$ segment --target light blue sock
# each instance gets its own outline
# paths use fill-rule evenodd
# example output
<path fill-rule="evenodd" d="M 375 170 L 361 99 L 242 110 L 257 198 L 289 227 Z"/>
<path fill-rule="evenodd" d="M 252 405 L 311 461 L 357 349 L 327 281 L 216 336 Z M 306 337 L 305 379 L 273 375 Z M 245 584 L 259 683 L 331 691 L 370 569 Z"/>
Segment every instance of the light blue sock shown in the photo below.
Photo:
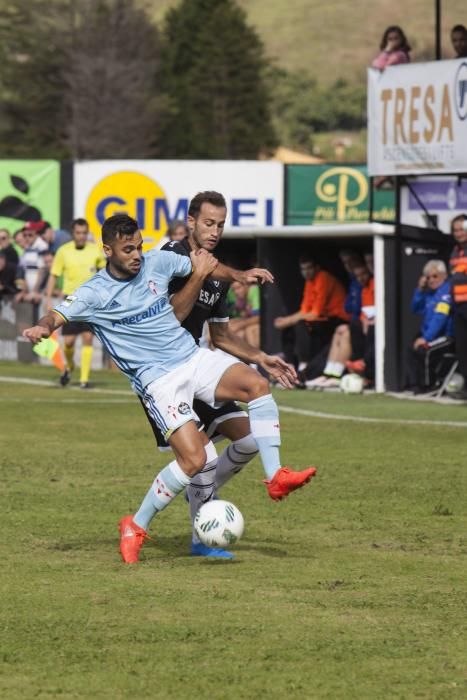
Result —
<path fill-rule="evenodd" d="M 281 443 L 280 436 L 279 414 L 277 406 L 271 394 L 259 397 L 248 403 L 251 432 L 257 444 L 265 472 L 268 480 L 272 478 L 281 465 L 280 458 L 279 447 Z"/>
<path fill-rule="evenodd" d="M 175 497 L 179 493 L 190 483 L 190 479 L 183 471 L 175 460 L 161 470 L 161 471 L 156 477 L 151 487 L 147 493 L 139 509 L 133 519 L 135 523 L 147 531 L 150 523 L 154 516 L 165 508 Z"/>

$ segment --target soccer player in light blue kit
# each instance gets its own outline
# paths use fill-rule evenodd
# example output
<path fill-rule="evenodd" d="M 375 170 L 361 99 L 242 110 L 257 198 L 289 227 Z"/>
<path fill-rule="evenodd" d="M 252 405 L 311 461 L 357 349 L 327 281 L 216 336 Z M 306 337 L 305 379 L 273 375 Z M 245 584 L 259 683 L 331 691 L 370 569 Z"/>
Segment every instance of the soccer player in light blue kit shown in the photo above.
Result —
<path fill-rule="evenodd" d="M 102 241 L 108 265 L 38 321 L 37 325 L 24 331 L 23 335 L 35 344 L 66 322 L 81 321 L 89 323 L 114 361 L 142 396 L 146 406 L 169 442 L 176 458 L 159 472 L 135 515 L 128 515 L 120 520 L 120 550 L 125 563 L 136 562 L 152 518 L 169 504 L 190 482 L 190 478 L 206 467 L 217 462 L 216 448 L 198 428 L 192 407 L 193 397 L 198 398 L 213 406 L 223 401 L 238 400 L 248 404 L 252 434 L 256 440 L 265 472 L 268 493 L 275 500 L 279 500 L 310 480 L 316 471 L 312 466 L 299 473 L 281 465 L 279 453 L 280 438 L 278 410 L 270 392 L 268 381 L 257 372 L 234 357 L 198 347 L 189 332 L 182 328 L 168 299 L 168 283 L 174 276 L 187 276 L 199 265 L 212 265 L 214 275 L 221 279 L 232 279 L 232 274 L 204 250 L 191 254 L 190 258 L 166 251 L 151 251 L 143 257 L 141 236 L 137 222 L 126 214 L 116 214 L 105 221 L 102 227 Z M 293 385 L 294 373 L 286 363 L 277 358 L 278 367 L 283 367 L 283 382 Z"/>

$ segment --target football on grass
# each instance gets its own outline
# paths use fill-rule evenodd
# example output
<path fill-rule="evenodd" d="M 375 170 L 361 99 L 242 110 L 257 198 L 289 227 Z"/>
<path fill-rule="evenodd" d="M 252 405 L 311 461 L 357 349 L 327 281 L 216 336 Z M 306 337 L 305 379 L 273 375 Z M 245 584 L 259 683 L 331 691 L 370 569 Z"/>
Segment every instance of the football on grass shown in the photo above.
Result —
<path fill-rule="evenodd" d="M 349 394 L 358 394 L 363 393 L 364 387 L 364 379 L 360 375 L 354 374 L 347 374 L 342 377 L 340 384 L 340 387 L 343 392 Z"/>
<path fill-rule="evenodd" d="M 214 500 L 202 505 L 195 517 L 194 527 L 197 535 L 202 543 L 209 547 L 224 548 L 234 543 L 242 536 L 244 528 L 244 520 L 242 514 L 234 504 L 223 500 Z"/>

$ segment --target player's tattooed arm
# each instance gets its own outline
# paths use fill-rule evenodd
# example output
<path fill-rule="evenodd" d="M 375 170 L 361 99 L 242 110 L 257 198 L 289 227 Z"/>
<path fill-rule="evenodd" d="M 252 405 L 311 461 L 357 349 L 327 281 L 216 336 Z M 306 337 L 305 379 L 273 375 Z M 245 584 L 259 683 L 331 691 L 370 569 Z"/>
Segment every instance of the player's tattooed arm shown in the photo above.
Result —
<path fill-rule="evenodd" d="M 253 284 L 269 282 L 274 283 L 274 276 L 266 269 L 262 268 L 254 268 L 244 271 L 237 270 L 221 263 L 219 263 L 215 270 L 211 275 L 212 278 L 220 281 L 231 282 L 237 281 L 243 284 Z"/>
<path fill-rule="evenodd" d="M 43 338 L 49 337 L 53 332 L 55 330 L 62 326 L 65 322 L 64 318 L 53 311 L 49 311 L 46 315 L 41 318 L 36 325 L 23 331 L 23 336 L 29 340 L 34 344 L 38 343 Z"/>
<path fill-rule="evenodd" d="M 251 345 L 248 342 L 232 333 L 229 328 L 229 323 L 221 323 L 217 322 L 209 324 L 209 328 L 212 342 L 214 346 L 248 363 L 253 363 L 262 367 L 269 375 L 273 380 L 278 382 L 285 388 L 293 388 L 298 382 L 297 376 L 294 368 L 279 357 L 270 355 Z"/>

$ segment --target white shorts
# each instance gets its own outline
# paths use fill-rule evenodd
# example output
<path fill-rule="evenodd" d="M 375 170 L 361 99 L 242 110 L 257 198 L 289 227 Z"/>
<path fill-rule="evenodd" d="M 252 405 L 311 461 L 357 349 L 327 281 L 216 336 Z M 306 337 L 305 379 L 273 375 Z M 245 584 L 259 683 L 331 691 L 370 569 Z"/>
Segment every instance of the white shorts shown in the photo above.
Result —
<path fill-rule="evenodd" d="M 216 402 L 215 393 L 218 384 L 227 369 L 240 361 L 236 358 L 220 350 L 212 351 L 208 349 L 201 348 L 198 352 L 186 363 L 157 379 L 147 386 L 144 391 L 143 400 L 148 412 L 155 422 L 167 440 L 174 431 L 185 423 L 191 420 L 198 421 L 198 416 L 193 410 L 193 399 L 197 398 L 216 409 L 223 402 Z"/>

